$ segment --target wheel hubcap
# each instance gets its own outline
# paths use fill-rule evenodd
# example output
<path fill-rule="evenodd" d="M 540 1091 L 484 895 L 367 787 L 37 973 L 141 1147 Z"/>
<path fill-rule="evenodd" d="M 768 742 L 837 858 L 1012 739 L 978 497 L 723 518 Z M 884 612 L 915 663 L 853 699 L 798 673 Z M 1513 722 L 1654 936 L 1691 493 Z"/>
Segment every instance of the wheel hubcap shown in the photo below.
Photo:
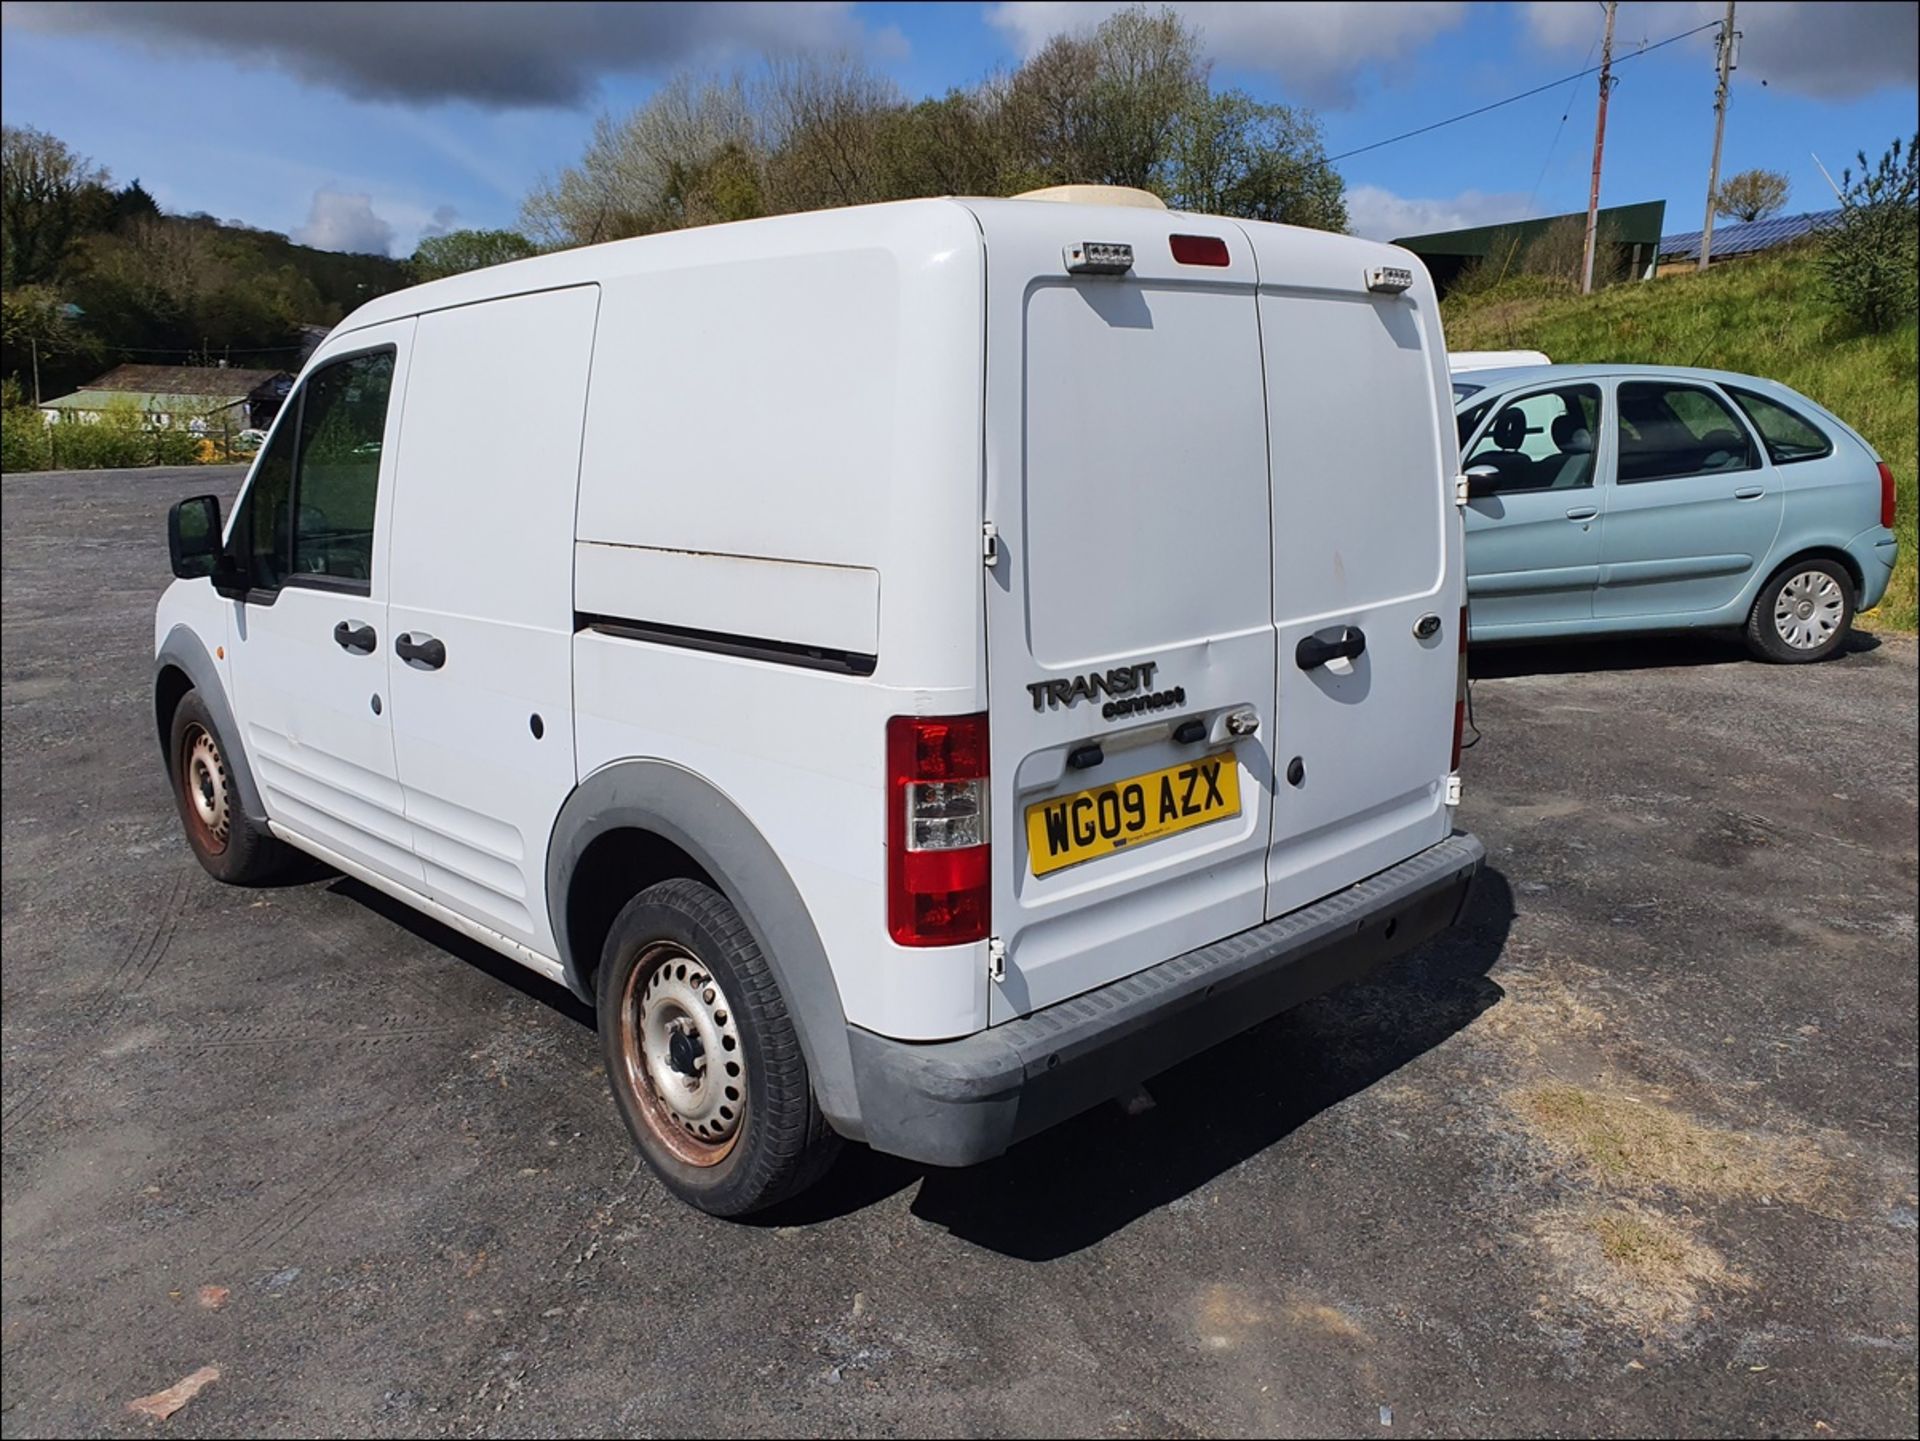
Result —
<path fill-rule="evenodd" d="M 182 783 L 191 817 L 207 849 L 217 852 L 224 849 L 229 837 L 231 824 L 227 770 L 217 744 L 209 732 L 197 725 L 190 728 L 183 740 Z"/>
<path fill-rule="evenodd" d="M 1774 621 L 1777 633 L 1786 644 L 1798 650 L 1814 650 L 1829 642 L 1840 626 L 1844 611 L 1844 594 L 1834 578 L 1822 571 L 1810 571 L 1793 575 L 1777 592 L 1774 605 Z"/>
<path fill-rule="evenodd" d="M 743 1120 L 747 1085 L 744 1056 L 733 1008 L 712 974 L 691 954 L 676 944 L 662 943 L 648 949 L 629 978 L 619 1023 L 628 1083 L 649 1129 L 676 1158 L 699 1167 L 717 1164 L 733 1149 Z"/>

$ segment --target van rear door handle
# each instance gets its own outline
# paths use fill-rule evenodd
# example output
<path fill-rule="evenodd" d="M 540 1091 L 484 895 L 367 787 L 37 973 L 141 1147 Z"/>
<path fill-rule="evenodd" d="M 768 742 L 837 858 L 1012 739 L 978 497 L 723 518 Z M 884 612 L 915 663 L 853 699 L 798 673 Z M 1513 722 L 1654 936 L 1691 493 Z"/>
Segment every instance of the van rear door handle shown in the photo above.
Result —
<path fill-rule="evenodd" d="M 1296 648 L 1296 663 L 1301 670 L 1311 670 L 1339 658 L 1354 659 L 1364 653 L 1366 646 L 1365 634 L 1359 627 L 1347 626 L 1330 635 L 1323 633 L 1310 635 L 1301 639 Z"/>
<path fill-rule="evenodd" d="M 1736 499 L 1743 500 L 1750 500 L 1760 498 L 1765 494 L 1765 488 L 1761 486 L 1748 486 L 1737 489 L 1734 493 Z"/>
<path fill-rule="evenodd" d="M 436 670 L 442 667 L 446 660 L 446 648 L 443 642 L 427 634 L 408 632 L 397 637 L 395 644 L 395 654 L 410 666 L 417 669 Z"/>
<path fill-rule="evenodd" d="M 1599 512 L 1597 506 L 1578 506 L 1567 509 L 1566 514 L 1567 518 L 1572 521 L 1586 521 L 1595 518 Z"/>
<path fill-rule="evenodd" d="M 371 654 L 376 647 L 377 637 L 372 626 L 363 622 L 344 620 L 336 624 L 332 632 L 335 643 L 343 649 L 355 654 Z"/>

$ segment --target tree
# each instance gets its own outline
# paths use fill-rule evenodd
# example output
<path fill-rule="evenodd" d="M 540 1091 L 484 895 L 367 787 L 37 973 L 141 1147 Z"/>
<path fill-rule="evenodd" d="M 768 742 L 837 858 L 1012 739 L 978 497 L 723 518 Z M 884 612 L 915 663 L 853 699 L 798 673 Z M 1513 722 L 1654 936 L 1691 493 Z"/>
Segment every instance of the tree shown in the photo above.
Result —
<path fill-rule="evenodd" d="M 72 257 L 82 233 L 100 206 L 107 179 L 106 173 L 53 136 L 32 127 L 0 127 L 0 280 L 8 287 L 49 282 L 59 277 Z"/>
<path fill-rule="evenodd" d="M 1784 209 L 1790 194 L 1790 183 L 1786 175 L 1762 169 L 1750 169 L 1730 177 L 1720 185 L 1714 199 L 1714 209 L 1717 216 L 1750 223 L 1770 216 Z"/>
<path fill-rule="evenodd" d="M 1167 179 L 1169 201 L 1179 208 L 1344 232 L 1348 220 L 1342 179 L 1326 164 L 1319 124 L 1310 114 L 1284 105 L 1259 103 L 1243 92 L 1233 89 L 1189 105 L 1174 135 Z"/>
<path fill-rule="evenodd" d="M 427 281 L 528 257 L 538 253 L 535 244 L 516 231 L 463 229 L 421 239 L 408 264 L 410 274 L 417 281 Z"/>
<path fill-rule="evenodd" d="M 1823 234 L 1820 263 L 1827 291 L 1836 304 L 1866 331 L 1888 330 L 1916 309 L 1916 265 L 1920 260 L 1920 134 L 1905 144 L 1896 138 L 1871 170 L 1864 152 L 1856 153 L 1861 174 L 1856 178 L 1850 166 L 1842 172 L 1840 216 Z"/>

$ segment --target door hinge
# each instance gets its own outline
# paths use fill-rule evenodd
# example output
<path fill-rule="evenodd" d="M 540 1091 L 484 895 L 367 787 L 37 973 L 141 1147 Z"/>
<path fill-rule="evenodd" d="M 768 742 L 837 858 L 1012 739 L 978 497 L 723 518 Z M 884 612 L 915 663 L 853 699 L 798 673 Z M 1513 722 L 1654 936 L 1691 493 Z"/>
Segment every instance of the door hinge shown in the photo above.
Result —
<path fill-rule="evenodd" d="M 1450 807 L 1458 806 L 1461 802 L 1463 790 L 1463 784 L 1461 776 L 1457 773 L 1449 774 L 1446 789 L 1445 804 Z"/>
<path fill-rule="evenodd" d="M 991 568 L 997 564 L 1000 552 L 997 528 L 992 521 L 985 521 L 982 528 L 982 558 L 985 566 Z"/>
<path fill-rule="evenodd" d="M 988 972 L 990 980 L 996 983 L 1004 982 L 1006 971 L 1006 949 L 1004 941 L 996 936 L 988 939 Z"/>
<path fill-rule="evenodd" d="M 1463 472 L 1456 475 L 1454 483 L 1454 495 L 1456 507 L 1464 507 L 1469 503 L 1470 495 L 1470 485 L 1469 478 Z"/>

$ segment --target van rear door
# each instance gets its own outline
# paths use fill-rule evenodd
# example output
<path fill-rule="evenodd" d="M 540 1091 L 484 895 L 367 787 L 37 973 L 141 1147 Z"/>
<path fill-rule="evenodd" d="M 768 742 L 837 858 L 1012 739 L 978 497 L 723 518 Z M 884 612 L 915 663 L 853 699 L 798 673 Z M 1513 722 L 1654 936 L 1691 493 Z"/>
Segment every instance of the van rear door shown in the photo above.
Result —
<path fill-rule="evenodd" d="M 985 515 L 999 533 L 986 599 L 992 789 L 993 934 L 1005 950 L 989 1013 L 994 1023 L 1037 1009 L 1261 922 L 1266 908 L 1275 695 L 1272 524 L 1253 252 L 1244 230 L 1231 222 L 1150 210 L 1018 202 L 978 202 L 988 271 Z M 1124 273 L 1073 274 L 1074 250 L 1091 242 L 1132 247 Z"/>
<path fill-rule="evenodd" d="M 1259 309 L 1273 485 L 1272 618 L 1277 631 L 1276 786 L 1266 914 L 1276 917 L 1359 881 L 1446 837 L 1452 826 L 1446 799 L 1460 661 L 1461 529 L 1449 482 L 1458 467 L 1443 343 L 1431 285 L 1423 267 L 1403 251 L 1274 225 L 1247 224 L 1260 267 Z M 1412 276 L 1409 289 L 1383 293 L 1368 290 L 1369 272 L 1376 266 L 1401 267 Z"/>

